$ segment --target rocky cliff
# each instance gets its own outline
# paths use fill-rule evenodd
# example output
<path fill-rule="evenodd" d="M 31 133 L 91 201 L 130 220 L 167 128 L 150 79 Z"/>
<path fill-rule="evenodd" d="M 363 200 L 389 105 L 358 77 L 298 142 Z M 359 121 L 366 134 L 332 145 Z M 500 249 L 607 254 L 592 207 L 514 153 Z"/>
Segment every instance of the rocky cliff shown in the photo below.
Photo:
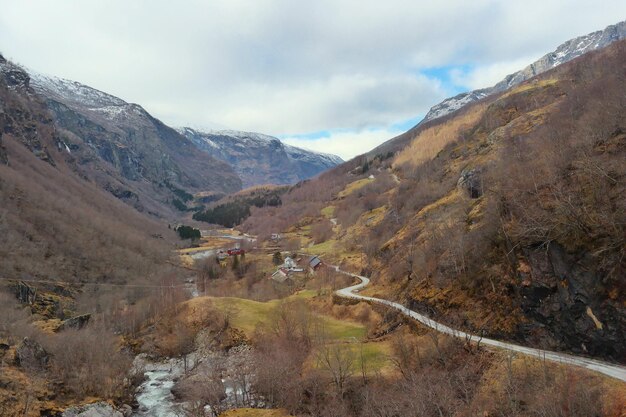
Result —
<path fill-rule="evenodd" d="M 93 180 L 100 186 L 139 209 L 164 214 L 163 207 L 174 198 L 174 190 L 232 192 L 241 189 L 241 181 L 230 165 L 199 151 L 189 140 L 153 117 L 141 107 L 77 82 L 43 75 L 32 71 L 27 71 L 7 61 L 2 61 L 0 66 L 7 88 L 21 89 L 24 97 L 41 97 L 40 105 L 47 109 L 46 123 L 55 130 L 54 147 L 74 170 L 84 177 Z M 13 131 L 23 144 L 42 159 L 48 159 L 49 149 L 38 142 L 38 133 L 32 121 L 23 119 L 29 112 L 18 112 L 19 102 L 11 106 L 11 123 L 5 121 L 4 132 Z"/>

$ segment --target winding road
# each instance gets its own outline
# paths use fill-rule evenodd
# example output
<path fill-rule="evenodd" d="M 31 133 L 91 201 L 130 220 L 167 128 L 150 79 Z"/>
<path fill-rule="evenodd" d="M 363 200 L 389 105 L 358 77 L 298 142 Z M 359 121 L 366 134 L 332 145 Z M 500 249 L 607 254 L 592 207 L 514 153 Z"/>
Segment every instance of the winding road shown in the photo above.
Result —
<path fill-rule="evenodd" d="M 362 300 L 382 304 L 398 310 L 403 314 L 416 320 L 424 325 L 442 333 L 477 343 L 519 353 L 562 364 L 585 368 L 626 382 L 626 367 L 588 358 L 527 347 L 482 337 L 454 329 L 435 321 L 400 304 L 387 300 L 356 294 L 371 282 L 368 278 L 344 271 L 337 266 L 328 265 L 338 272 L 356 278 L 360 279 L 360 283 L 343 289 L 337 290 L 336 295 L 343 298 Z"/>

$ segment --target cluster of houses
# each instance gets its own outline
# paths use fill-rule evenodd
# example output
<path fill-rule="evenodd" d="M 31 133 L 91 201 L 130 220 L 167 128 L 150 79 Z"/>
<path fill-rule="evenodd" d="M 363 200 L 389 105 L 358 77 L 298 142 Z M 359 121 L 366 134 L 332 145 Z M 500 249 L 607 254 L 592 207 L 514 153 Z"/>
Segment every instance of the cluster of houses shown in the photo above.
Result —
<path fill-rule="evenodd" d="M 216 255 L 218 259 L 220 262 L 224 261 L 229 257 L 239 255 L 245 255 L 245 250 L 238 247 L 234 247 L 236 248 L 229 249 L 225 251 L 222 249 L 218 250 L 217 254 Z"/>
<path fill-rule="evenodd" d="M 279 266 L 277 270 L 272 274 L 271 279 L 279 283 L 283 283 L 291 281 L 293 282 L 296 274 L 303 274 L 307 272 L 313 272 L 319 269 L 323 264 L 321 260 L 318 256 L 308 256 L 295 260 L 291 257 L 287 256 L 284 260 L 283 264 Z"/>

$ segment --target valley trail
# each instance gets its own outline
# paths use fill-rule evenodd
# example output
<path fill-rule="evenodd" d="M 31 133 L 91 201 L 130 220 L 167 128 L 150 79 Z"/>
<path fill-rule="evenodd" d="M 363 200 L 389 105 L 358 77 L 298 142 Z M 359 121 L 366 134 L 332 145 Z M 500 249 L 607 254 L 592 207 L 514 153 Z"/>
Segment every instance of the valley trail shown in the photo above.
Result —
<path fill-rule="evenodd" d="M 561 353 L 526 347 L 482 337 L 451 328 L 414 311 L 398 303 L 387 300 L 356 294 L 369 284 L 370 280 L 366 277 L 344 271 L 337 266 L 328 265 L 334 268 L 337 272 L 357 278 L 362 282 L 336 291 L 336 295 L 343 298 L 362 300 L 382 304 L 391 307 L 429 327 L 439 332 L 452 336 L 465 339 L 469 341 L 510 351 L 515 352 L 566 365 L 582 367 L 626 382 L 626 367 L 597 360 Z"/>

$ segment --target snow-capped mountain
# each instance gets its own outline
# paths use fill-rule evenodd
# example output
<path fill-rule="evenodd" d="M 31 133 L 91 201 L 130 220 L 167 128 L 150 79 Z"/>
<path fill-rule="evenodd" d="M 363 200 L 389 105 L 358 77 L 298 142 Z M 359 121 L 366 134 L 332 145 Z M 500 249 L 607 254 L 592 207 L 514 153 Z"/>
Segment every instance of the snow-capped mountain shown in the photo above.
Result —
<path fill-rule="evenodd" d="M 214 157 L 232 165 L 241 178 L 245 186 L 249 186 L 261 184 L 291 184 L 314 176 L 319 173 L 343 162 L 338 156 L 305 150 L 282 143 L 279 139 L 268 135 L 258 133 L 229 130 L 222 130 L 205 132 L 188 127 L 184 127 L 177 130 L 193 142 L 196 146 Z"/>
<path fill-rule="evenodd" d="M 176 132 L 161 123 L 163 130 L 173 134 L 164 135 L 169 139 L 168 144 L 174 148 L 190 151 L 186 153 L 190 161 L 194 158 L 188 154 L 195 153 L 197 158 L 205 159 L 213 157 L 230 165 L 243 181 L 244 186 L 268 183 L 287 184 L 311 177 L 344 161 L 333 155 L 320 154 L 285 145 L 276 138 L 262 134 L 229 130 L 211 131 L 207 133 L 189 128 L 181 129 Z M 155 120 L 139 105 L 125 102 L 121 99 L 78 82 L 45 75 L 30 70 L 31 84 L 35 91 L 46 98 L 56 112 L 60 123 L 65 120 L 62 116 L 66 114 L 64 107 L 79 113 L 109 131 L 125 137 L 127 130 L 138 128 L 149 131 L 153 129 Z M 218 178 L 211 169 L 195 169 L 195 176 L 202 177 L 205 172 L 212 178 Z M 132 164 L 122 170 L 134 179 L 139 177 L 137 170 L 131 168 L 137 164 Z M 122 164 L 133 159 L 123 158 L 112 158 Z M 194 184 L 177 181 L 181 185 L 199 188 Z M 152 143 L 151 150 L 158 149 L 158 144 Z M 206 152 L 197 152 L 196 147 Z M 215 188 L 213 183 L 207 189 Z M 133 146 L 140 146 L 135 141 Z M 151 171 L 144 168 L 143 172 Z M 86 131 L 83 135 L 89 137 Z M 167 156 L 163 162 L 168 162 Z M 228 190 L 234 189 L 229 185 Z M 144 156 L 150 152 L 143 152 Z"/>
<path fill-rule="evenodd" d="M 474 102 L 492 94 L 504 91 L 526 80 L 580 56 L 590 51 L 602 48 L 618 40 L 626 38 L 626 20 L 604 29 L 572 39 L 558 46 L 556 50 L 545 55 L 538 60 L 521 70 L 509 75 L 492 87 L 472 91 L 449 98 L 431 108 L 420 124 L 446 115 L 458 110 L 468 104 Z"/>
<path fill-rule="evenodd" d="M 138 208 L 156 212 L 173 200 L 180 189 L 189 192 L 204 191 L 232 192 L 241 189 L 241 181 L 231 166 L 198 150 L 194 144 L 176 131 L 152 116 L 142 107 L 78 82 L 41 74 L 35 71 L 19 68 L 25 78 L 28 92 L 42 98 L 58 133 L 56 147 L 63 152 L 83 177 L 91 179 L 108 191 Z M 9 63 L 3 63 L 3 67 L 8 67 Z"/>

